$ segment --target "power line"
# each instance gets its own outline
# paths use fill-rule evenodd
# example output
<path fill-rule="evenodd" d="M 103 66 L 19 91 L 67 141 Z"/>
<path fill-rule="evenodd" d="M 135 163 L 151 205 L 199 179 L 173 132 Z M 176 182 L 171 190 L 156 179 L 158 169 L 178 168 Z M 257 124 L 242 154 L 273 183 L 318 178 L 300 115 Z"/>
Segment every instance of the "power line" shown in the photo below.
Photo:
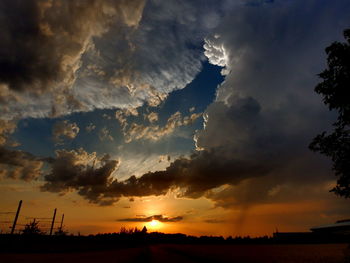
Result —
<path fill-rule="evenodd" d="M 25 219 L 51 219 L 51 217 L 32 217 L 26 216 Z"/>
<path fill-rule="evenodd" d="M 63 229 L 64 214 L 62 214 L 62 218 L 60 223 L 60 227 L 55 225 L 59 222 L 55 222 L 57 209 L 54 209 L 53 217 L 37 217 L 30 215 L 26 215 L 20 214 L 22 203 L 21 199 L 18 205 L 17 212 L 9 211 L 0 211 L 0 232 L 3 233 L 3 231 L 7 232 L 6 229 L 10 229 L 8 233 L 19 233 L 23 232 L 24 227 L 28 226 L 34 220 L 38 225 L 41 231 L 44 233 L 52 235 L 54 231 L 59 231 Z M 14 220 L 12 218 L 15 213 Z M 17 229 L 16 227 L 21 228 Z"/>

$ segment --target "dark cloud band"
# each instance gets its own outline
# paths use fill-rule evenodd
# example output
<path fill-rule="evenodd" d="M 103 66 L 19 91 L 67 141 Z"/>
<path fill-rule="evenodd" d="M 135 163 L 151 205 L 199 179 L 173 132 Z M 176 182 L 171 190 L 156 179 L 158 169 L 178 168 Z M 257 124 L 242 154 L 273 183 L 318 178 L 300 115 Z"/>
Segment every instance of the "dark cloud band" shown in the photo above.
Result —
<path fill-rule="evenodd" d="M 154 216 L 144 217 L 126 218 L 122 219 L 118 219 L 115 221 L 122 222 L 151 222 L 152 220 L 156 220 L 160 222 L 167 223 L 174 222 L 178 222 L 183 220 L 183 217 L 181 216 L 173 217 L 169 217 L 161 215 L 152 215 Z"/>

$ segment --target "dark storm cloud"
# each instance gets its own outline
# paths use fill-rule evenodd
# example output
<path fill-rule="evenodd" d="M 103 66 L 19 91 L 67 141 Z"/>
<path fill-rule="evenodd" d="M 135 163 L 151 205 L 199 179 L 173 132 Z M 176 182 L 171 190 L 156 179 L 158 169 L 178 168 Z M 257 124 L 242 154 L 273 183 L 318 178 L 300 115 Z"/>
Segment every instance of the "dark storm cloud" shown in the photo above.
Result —
<path fill-rule="evenodd" d="M 57 157 L 50 160 L 51 170 L 44 178 L 46 182 L 42 187 L 42 191 L 47 191 L 60 193 L 64 193 L 70 190 L 77 190 L 78 194 L 90 201 L 102 205 L 107 205 L 117 201 L 121 197 L 138 197 L 155 195 L 156 196 L 165 194 L 170 190 L 179 189 L 179 196 L 184 197 L 197 198 L 203 196 L 210 190 L 225 184 L 231 185 L 235 185 L 247 178 L 262 176 L 269 172 L 272 165 L 265 162 L 258 163 L 253 160 L 236 160 L 225 157 L 219 149 L 209 152 L 205 151 L 192 155 L 191 158 L 182 158 L 175 161 L 164 171 L 150 172 L 138 177 L 132 176 L 123 181 L 119 181 L 113 178 L 112 174 L 117 168 L 118 162 L 114 160 L 110 160 L 107 155 L 100 160 L 93 154 L 89 154 L 81 149 L 77 151 L 71 151 L 61 150 L 56 152 Z M 99 162 L 101 164 L 96 165 L 96 169 L 91 163 Z"/>
<path fill-rule="evenodd" d="M 100 37 L 107 31 L 112 22 L 124 27 L 133 27 L 137 25 L 141 18 L 144 1 L 140 0 L 129 1 L 123 0 L 86 0 L 65 1 L 55 0 L 51 1 L 45 0 L 5 0 L 0 2 L 0 26 L 1 32 L 0 55 L 0 88 L 1 92 L 0 99 L 6 107 L 0 109 L 10 117 L 15 115 L 11 110 L 15 109 L 19 117 L 28 116 L 40 117 L 47 116 L 50 109 L 52 115 L 64 114 L 73 110 L 83 110 L 84 107 L 71 90 L 77 76 L 77 72 L 81 66 L 81 56 L 93 47 L 92 37 Z"/>
<path fill-rule="evenodd" d="M 49 51 L 45 48 L 43 51 L 40 47 L 48 45 L 49 39 L 40 31 L 40 11 L 37 2 L 32 0 L 25 1 L 17 0 L 13 1 L 5 0 L 0 2 L 0 26 L 2 34 L 2 40 L 0 44 L 0 82 L 9 84 L 10 89 L 21 90 L 31 86 L 36 82 L 39 82 L 36 88 L 39 90 L 45 88 L 44 86 L 52 79 L 58 78 L 59 72 L 59 60 L 52 59 L 53 56 L 57 56 L 56 52 Z"/>
<path fill-rule="evenodd" d="M 122 222 L 151 222 L 152 220 L 156 220 L 165 223 L 174 222 L 178 222 L 184 219 L 183 218 L 182 216 L 173 217 L 169 217 L 162 215 L 152 215 L 154 216 L 144 217 L 126 218 L 122 219 L 118 219 L 115 221 Z"/>
<path fill-rule="evenodd" d="M 0 146 L 0 177 L 15 179 L 20 179 L 25 181 L 29 181 L 37 179 L 42 175 L 42 167 L 44 162 L 38 158 L 26 152 L 17 150 L 10 150 Z"/>
<path fill-rule="evenodd" d="M 244 159 L 254 156 L 257 163 L 265 159 L 267 163 L 275 161 L 270 173 L 263 177 L 252 177 L 235 186 L 228 187 L 218 192 L 212 192 L 206 196 L 215 201 L 217 205 L 224 207 L 247 206 L 256 204 L 314 198 L 321 196 L 316 189 L 326 192 L 332 179 L 329 162 L 309 152 L 308 145 L 313 137 L 322 130 L 327 129 L 333 118 L 313 89 L 317 83 L 317 75 L 324 67 L 326 59 L 324 49 L 331 43 L 341 37 L 342 30 L 350 25 L 349 13 L 350 5 L 348 1 L 274 1 L 274 3 L 263 5 L 250 5 L 233 9 L 216 29 L 214 33 L 206 38 L 205 53 L 211 63 L 224 67 L 225 80 L 218 89 L 216 101 L 209 106 L 205 114 L 205 129 L 196 134 L 197 147 L 201 149 L 224 147 L 236 157 Z"/>
<path fill-rule="evenodd" d="M 109 205 L 116 200 L 102 198 L 103 193 L 106 189 L 111 181 L 111 176 L 118 166 L 118 160 L 111 160 L 109 156 L 105 155 L 98 159 L 95 153 L 90 154 L 81 149 L 74 151 L 60 150 L 56 151 L 56 158 L 51 158 L 47 160 L 51 167 L 51 171 L 44 176 L 46 183 L 41 188 L 42 191 L 46 191 L 63 193 L 73 189 L 77 190 L 79 194 L 83 196 L 90 201 L 94 203 L 98 203 L 101 205 Z"/>
<path fill-rule="evenodd" d="M 204 6 L 200 0 L 193 1 L 123 0 L 77 0 L 73 1 L 47 0 L 5 0 L 0 2 L 0 25 L 1 33 L 0 54 L 0 100 L 3 106 L 0 110 L 4 118 L 11 118 L 61 116 L 72 112 L 111 108 L 134 108 L 146 103 L 155 106 L 162 102 L 171 91 L 184 88 L 196 75 L 200 70 L 204 57 L 200 48 L 204 38 L 219 22 L 222 16 L 222 3 L 213 0 L 207 1 Z"/>
<path fill-rule="evenodd" d="M 89 37 L 101 35 L 106 29 L 114 16 L 118 13 L 122 21 L 129 25 L 136 25 L 140 19 L 138 9 L 143 6 L 143 1 L 137 0 L 133 1 L 93 0 L 58 1 L 18 0 L 5 0 L 0 3 L 0 12 L 2 35 L 0 47 L 1 60 L 0 81 L 8 84 L 10 88 L 15 90 L 34 89 L 41 90 L 49 88 L 49 84 L 67 77 L 72 79 L 76 60 L 86 49 Z M 130 15 L 131 11 L 135 13 Z"/>
<path fill-rule="evenodd" d="M 246 206 L 267 202 L 281 202 L 307 195 L 318 196 L 317 189 L 324 189 L 331 179 L 328 162 L 309 152 L 307 146 L 314 135 L 332 121 L 332 114 L 327 111 L 314 93 L 313 88 L 317 82 L 316 74 L 321 71 L 325 59 L 323 50 L 330 43 L 338 38 L 349 19 L 345 10 L 350 10 L 350 4 L 344 0 L 336 3 L 312 1 L 306 4 L 302 1 L 289 2 L 285 1 L 277 1 L 266 5 L 244 5 L 235 7 L 218 26 L 212 36 L 206 39 L 206 54 L 211 63 L 224 66 L 225 82 L 218 88 L 216 101 L 209 106 L 205 115 L 205 128 L 196 134 L 197 148 L 203 150 L 191 157 L 177 159 L 164 171 L 146 173 L 138 178 L 133 176 L 121 182 L 115 180 L 105 190 L 104 197 L 162 195 L 173 189 L 177 189 L 180 196 L 195 198 L 205 196 L 223 207 Z M 218 191 L 210 191 L 221 186 L 226 186 Z M 290 190 L 306 184 L 297 191 Z M 335 32 L 333 28 L 337 28 L 339 35 Z"/>
<path fill-rule="evenodd" d="M 266 173 L 269 168 L 266 164 L 260 164 L 252 162 L 247 162 L 229 159 L 221 157 L 219 152 L 204 152 L 192 156 L 191 159 L 182 158 L 175 161 L 164 171 L 150 172 L 138 177 L 133 176 L 126 180 L 121 182 L 115 181 L 109 185 L 106 195 L 138 196 L 160 195 L 164 195 L 171 189 L 182 189 L 178 196 L 183 196 L 195 198 L 202 196 L 209 190 L 224 184 L 236 184 L 246 178 L 253 176 L 260 176 Z"/>
<path fill-rule="evenodd" d="M 90 34 L 99 34 L 103 30 L 95 28 L 93 23 L 101 23 L 102 28 L 107 17 L 104 17 L 103 12 L 99 13 L 95 9 L 101 9 L 106 1 L 91 0 L 85 1 L 49 1 L 27 0 L 5 0 L 0 2 L 0 24 L 1 32 L 0 55 L 0 82 L 8 85 L 10 89 L 18 91 L 30 90 L 40 93 L 50 88 L 53 83 L 58 82 L 66 78 L 73 78 L 76 60 L 86 47 L 86 42 Z"/>

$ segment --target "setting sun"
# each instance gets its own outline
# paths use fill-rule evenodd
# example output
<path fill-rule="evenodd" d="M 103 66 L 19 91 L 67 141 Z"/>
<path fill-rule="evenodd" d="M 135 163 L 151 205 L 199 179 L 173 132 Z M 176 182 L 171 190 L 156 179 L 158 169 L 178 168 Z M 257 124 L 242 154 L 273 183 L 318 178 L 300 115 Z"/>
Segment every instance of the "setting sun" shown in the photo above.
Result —
<path fill-rule="evenodd" d="M 148 223 L 151 228 L 158 228 L 162 225 L 161 224 L 158 220 L 152 220 L 152 221 Z"/>

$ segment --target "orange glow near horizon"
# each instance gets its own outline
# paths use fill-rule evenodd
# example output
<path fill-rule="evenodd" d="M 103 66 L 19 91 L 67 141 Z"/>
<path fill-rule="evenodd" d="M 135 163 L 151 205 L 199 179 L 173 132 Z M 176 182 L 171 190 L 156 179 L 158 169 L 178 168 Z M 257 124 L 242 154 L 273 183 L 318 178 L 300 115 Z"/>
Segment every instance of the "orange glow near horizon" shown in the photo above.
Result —
<path fill-rule="evenodd" d="M 64 229 L 75 236 L 79 233 L 83 235 L 119 232 L 122 227 L 129 229 L 136 227 L 141 230 L 145 225 L 149 232 L 178 233 L 197 236 L 205 235 L 232 236 L 243 236 L 247 235 L 254 236 L 272 235 L 276 228 L 281 232 L 300 232 L 309 231 L 310 227 L 331 223 L 342 218 L 348 218 L 348 210 L 344 210 L 343 214 L 329 214 L 325 213 L 334 208 L 348 207 L 347 200 L 338 200 L 336 196 L 325 194 L 322 198 L 281 202 L 277 203 L 261 204 L 245 208 L 226 209 L 218 207 L 214 208 L 211 201 L 203 198 L 197 199 L 181 199 L 168 195 L 161 198 L 157 197 L 151 197 L 136 199 L 132 202 L 125 198 L 121 198 L 113 208 L 107 206 L 103 207 L 90 204 L 83 200 L 75 193 L 68 193 L 64 196 L 58 196 L 46 193 L 32 191 L 29 187 L 17 192 L 0 191 L 0 199 L 4 201 L 0 205 L 0 211 L 15 211 L 18 204 L 18 199 L 24 200 L 18 222 L 22 225 L 28 223 L 26 216 L 35 217 L 52 217 L 54 208 L 58 208 L 56 218 L 60 218 L 63 213 L 65 214 L 64 223 Z M 128 221 L 118 221 L 124 218 L 139 218 L 138 214 L 148 218 L 158 214 L 167 217 L 183 216 L 183 219 L 175 222 L 164 222 L 154 219 L 148 222 Z M 4 233 L 9 231 L 8 225 L 4 225 L 0 228 Z M 3 220 L 13 220 L 13 214 L 9 217 L 1 216 Z M 18 229 L 23 229 L 20 225 Z"/>
<path fill-rule="evenodd" d="M 153 219 L 153 220 L 147 223 L 147 227 L 151 229 L 152 230 L 156 230 L 162 227 L 162 225 L 160 221 L 156 220 Z"/>

